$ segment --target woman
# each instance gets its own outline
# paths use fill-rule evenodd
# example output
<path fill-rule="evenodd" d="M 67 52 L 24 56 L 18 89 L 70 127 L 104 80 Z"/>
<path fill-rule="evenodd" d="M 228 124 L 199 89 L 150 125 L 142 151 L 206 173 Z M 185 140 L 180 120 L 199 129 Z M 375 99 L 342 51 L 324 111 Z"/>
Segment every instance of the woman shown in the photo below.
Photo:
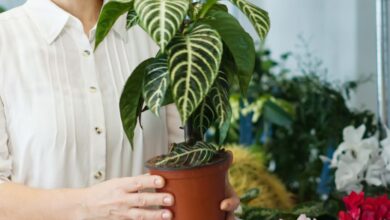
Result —
<path fill-rule="evenodd" d="M 126 79 L 134 68 L 143 60 L 154 55 L 158 49 L 140 28 L 135 28 L 127 32 L 125 28 L 125 17 L 120 18 L 103 43 L 94 51 L 95 24 L 103 4 L 103 0 L 29 0 L 25 5 L 0 15 L 0 215 L 0 220 L 77 220 L 81 219 L 98 220 L 135 219 L 149 220 L 172 219 L 172 213 L 164 209 L 150 209 L 151 205 L 167 207 L 175 203 L 172 195 L 161 193 L 147 193 L 143 191 L 164 187 L 164 179 L 158 176 L 141 175 L 144 160 L 154 155 L 163 153 L 170 142 L 180 141 L 182 134 L 179 125 L 176 109 L 170 106 L 161 111 L 162 118 L 158 119 L 146 113 L 142 118 L 144 129 L 136 128 L 135 146 L 133 152 L 122 130 L 118 105 L 120 94 Z M 238 206 L 239 200 L 231 189 L 228 198 L 221 203 L 221 209 L 230 212 L 228 218 L 233 219 L 232 211 Z"/>

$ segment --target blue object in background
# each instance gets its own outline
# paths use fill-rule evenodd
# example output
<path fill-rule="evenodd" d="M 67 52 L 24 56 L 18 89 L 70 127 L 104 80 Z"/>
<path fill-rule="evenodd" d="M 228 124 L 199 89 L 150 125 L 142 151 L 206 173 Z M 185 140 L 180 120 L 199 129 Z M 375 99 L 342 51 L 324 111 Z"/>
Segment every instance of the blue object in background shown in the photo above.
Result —
<path fill-rule="evenodd" d="M 253 127 L 252 123 L 253 113 L 247 114 L 249 115 L 244 116 L 241 114 L 240 113 L 239 128 L 239 142 L 240 144 L 245 146 L 249 146 L 253 144 Z M 240 108 L 243 108 L 244 104 L 241 99 L 240 104 Z M 249 102 L 251 101 L 249 100 L 248 100 Z"/>
<path fill-rule="evenodd" d="M 329 195 L 330 191 L 331 193 L 331 188 L 330 184 L 332 181 L 331 173 L 330 162 L 324 162 L 324 163 L 320 177 L 320 182 L 318 185 L 317 189 L 317 193 L 320 195 Z M 332 158 L 335 150 L 333 146 L 331 144 L 327 149 L 326 155 L 328 158 Z"/>

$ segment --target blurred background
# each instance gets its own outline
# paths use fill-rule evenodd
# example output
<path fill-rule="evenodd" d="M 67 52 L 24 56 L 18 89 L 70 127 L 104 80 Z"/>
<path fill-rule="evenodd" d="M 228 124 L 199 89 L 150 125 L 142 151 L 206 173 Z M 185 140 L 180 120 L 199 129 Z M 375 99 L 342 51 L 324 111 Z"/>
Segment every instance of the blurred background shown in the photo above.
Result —
<path fill-rule="evenodd" d="M 236 158 L 230 174 L 233 185 L 250 207 L 263 208 L 290 209 L 298 204 L 310 201 L 328 201 L 334 191 L 334 172 L 329 167 L 329 162 L 320 159 L 320 156 L 331 158 L 336 148 L 343 140 L 343 129 L 350 125 L 357 126 L 366 125 L 365 137 L 371 136 L 377 132 L 377 113 L 376 24 L 376 10 L 375 1 L 359 0 L 255 0 L 250 1 L 268 11 L 271 19 L 271 29 L 266 42 L 260 42 L 246 17 L 231 6 L 231 11 L 242 23 L 257 43 L 258 50 L 256 70 L 247 100 L 238 98 L 238 88 L 233 88 L 231 102 L 233 107 L 234 117 L 226 145 L 234 152 Z M 0 7 L 10 9 L 23 3 L 23 0 L 0 0 Z M 211 140 L 218 140 L 217 133 L 212 128 L 207 136 Z M 251 199 L 245 199 L 248 194 Z"/>
<path fill-rule="evenodd" d="M 277 57 L 287 52 L 292 52 L 295 56 L 302 55 L 309 49 L 313 56 L 317 57 L 323 64 L 323 68 L 327 70 L 326 74 L 322 76 L 327 78 L 329 81 L 341 84 L 346 81 L 357 80 L 365 80 L 369 78 L 369 82 L 362 84 L 352 96 L 349 102 L 350 106 L 356 108 L 366 107 L 375 112 L 376 110 L 376 46 L 375 23 L 375 1 L 359 0 L 345 0 L 341 1 L 335 0 L 297 0 L 291 1 L 275 0 L 271 1 L 263 0 L 252 0 L 253 3 L 262 7 L 268 11 L 270 15 L 272 23 L 272 27 L 264 47 L 272 50 L 272 57 Z M 237 10 L 232 7 L 233 12 L 245 25 L 247 29 L 257 41 L 258 40 L 254 30 L 246 18 Z M 23 4 L 26 0 L 0 0 L 0 5 L 7 9 Z M 288 64 L 290 68 L 295 69 L 297 64 L 291 60 Z"/>

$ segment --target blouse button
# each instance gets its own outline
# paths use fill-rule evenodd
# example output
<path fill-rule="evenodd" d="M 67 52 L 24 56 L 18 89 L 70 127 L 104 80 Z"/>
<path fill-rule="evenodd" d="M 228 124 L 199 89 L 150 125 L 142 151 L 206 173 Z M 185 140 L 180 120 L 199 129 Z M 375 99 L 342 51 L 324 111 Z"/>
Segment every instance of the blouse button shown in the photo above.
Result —
<path fill-rule="evenodd" d="M 95 173 L 94 178 L 97 180 L 99 180 L 103 178 L 103 172 L 101 171 L 97 171 L 99 172 Z"/>
<path fill-rule="evenodd" d="M 86 57 L 87 57 L 91 55 L 91 52 L 88 50 L 84 50 L 83 54 L 85 58 Z"/>
<path fill-rule="evenodd" d="M 103 131 L 102 130 L 101 128 L 97 127 L 95 127 L 95 129 L 96 133 L 100 135 Z"/>
<path fill-rule="evenodd" d="M 89 89 L 91 93 L 96 93 L 97 89 L 97 88 L 93 86 L 92 85 Z"/>

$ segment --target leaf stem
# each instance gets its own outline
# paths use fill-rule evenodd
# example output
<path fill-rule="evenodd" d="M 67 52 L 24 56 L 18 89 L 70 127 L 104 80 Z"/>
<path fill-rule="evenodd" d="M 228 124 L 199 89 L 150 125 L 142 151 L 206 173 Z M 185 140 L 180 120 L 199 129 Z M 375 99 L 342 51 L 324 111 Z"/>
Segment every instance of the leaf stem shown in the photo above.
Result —
<path fill-rule="evenodd" d="M 204 18 L 207 13 L 212 7 L 213 6 L 216 4 L 218 0 L 207 0 L 207 1 L 203 6 L 199 14 L 199 18 L 202 19 L 200 18 Z"/>
<path fill-rule="evenodd" d="M 193 145 L 194 144 L 198 141 L 203 141 L 203 135 L 196 129 L 195 129 L 193 121 L 193 116 L 190 116 L 190 117 L 187 121 L 184 128 L 185 136 L 185 142 L 189 144 L 189 145 Z"/>

